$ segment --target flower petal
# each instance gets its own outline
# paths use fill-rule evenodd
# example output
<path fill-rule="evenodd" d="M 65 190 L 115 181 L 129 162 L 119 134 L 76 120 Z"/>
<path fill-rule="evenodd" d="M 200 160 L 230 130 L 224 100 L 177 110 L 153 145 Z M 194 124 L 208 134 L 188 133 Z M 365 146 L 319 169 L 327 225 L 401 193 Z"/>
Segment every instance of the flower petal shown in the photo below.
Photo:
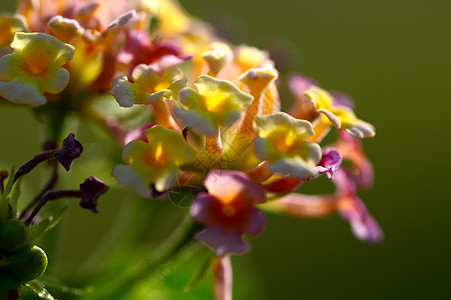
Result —
<path fill-rule="evenodd" d="M 69 81 L 70 74 L 69 73 L 66 69 L 60 67 L 54 66 L 49 70 L 49 72 L 46 77 L 45 81 L 42 81 L 42 88 L 43 90 L 52 94 L 56 94 L 62 92 L 66 87 Z"/>
<path fill-rule="evenodd" d="M 242 254 L 248 251 L 249 247 L 247 243 L 245 243 L 241 236 L 240 232 L 234 231 L 225 231 L 217 226 L 212 226 L 203 231 L 196 235 L 196 239 L 204 243 L 208 246 L 213 249 L 213 250 L 217 256 L 222 256 L 228 254 Z"/>
<path fill-rule="evenodd" d="M 315 86 L 319 87 L 320 85 L 314 80 L 306 76 L 299 74 L 294 73 L 290 75 L 288 79 L 288 83 L 290 90 L 293 95 L 299 97 L 297 96 L 303 95 L 305 91 L 306 91 L 313 86 Z"/>
<path fill-rule="evenodd" d="M 47 64 L 54 64 L 58 66 L 61 66 L 72 59 L 75 49 L 73 46 L 63 43 L 53 36 L 43 33 L 29 33 L 17 32 L 11 45 L 11 47 L 17 51 L 21 55 L 25 57 L 33 57 L 45 60 Z"/>
<path fill-rule="evenodd" d="M 338 150 L 332 147 L 328 147 L 323 150 L 321 161 L 318 164 L 317 168 L 320 174 L 325 173 L 329 179 L 333 179 L 335 171 L 338 169 L 342 162 L 342 157 Z"/>
<path fill-rule="evenodd" d="M 337 205 L 339 198 L 333 195 L 326 196 L 307 195 L 303 194 L 292 193 L 287 195 L 273 201 L 269 202 L 263 205 L 270 209 L 281 212 L 300 217 L 322 217 L 330 215 L 337 211 Z"/>
<path fill-rule="evenodd" d="M 259 210 L 257 208 L 253 208 L 251 212 L 250 213 L 248 223 L 244 231 L 244 233 L 245 233 L 251 236 L 257 236 L 263 231 L 265 224 L 265 217 L 263 213 Z"/>
<path fill-rule="evenodd" d="M 270 171 L 287 175 L 290 175 L 300 179 L 305 179 L 314 176 L 318 174 L 318 170 L 317 170 L 315 165 L 310 164 L 298 157 L 285 157 L 269 165 L 268 168 Z"/>
<path fill-rule="evenodd" d="M 238 171 L 224 170 L 213 170 L 208 175 L 204 182 L 204 184 L 210 195 L 219 199 L 229 198 L 227 199 L 239 198 L 237 197 L 248 199 L 250 203 L 254 203 L 255 204 L 265 202 L 265 193 L 263 188 L 259 185 L 253 182 L 243 173 Z"/>
<path fill-rule="evenodd" d="M 136 192 L 140 196 L 144 198 L 151 198 L 151 191 L 149 185 L 143 179 L 142 175 L 137 172 L 129 165 L 116 165 L 112 172 L 112 176 L 116 178 L 119 184 L 128 188 Z"/>
<path fill-rule="evenodd" d="M 208 206 L 210 199 L 211 201 L 211 196 L 207 193 L 201 193 L 196 196 L 196 197 L 192 204 L 190 211 L 191 216 L 198 222 L 200 223 L 207 224 L 210 222 L 210 213 L 208 209 L 209 205 Z"/>
<path fill-rule="evenodd" d="M 17 78 L 7 82 L 0 82 L 0 95 L 6 99 L 14 103 L 23 104 L 28 104 L 32 106 L 38 106 L 46 103 L 46 98 L 37 90 L 36 86 L 31 83 L 22 81 L 18 78 Z"/>

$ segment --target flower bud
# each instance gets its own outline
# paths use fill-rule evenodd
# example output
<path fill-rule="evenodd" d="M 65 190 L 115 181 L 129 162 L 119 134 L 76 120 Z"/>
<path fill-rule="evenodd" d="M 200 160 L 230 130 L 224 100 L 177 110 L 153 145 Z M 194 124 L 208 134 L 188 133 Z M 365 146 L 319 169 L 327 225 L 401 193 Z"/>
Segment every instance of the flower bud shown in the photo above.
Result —
<path fill-rule="evenodd" d="M 0 223 L 0 252 L 10 252 L 14 250 L 21 244 L 22 244 L 25 239 L 25 225 L 21 221 L 13 219 L 9 219 L 4 222 Z"/>
<path fill-rule="evenodd" d="M 63 140 L 63 145 L 61 149 L 56 152 L 55 151 L 54 158 L 56 159 L 61 163 L 64 168 L 68 171 L 70 170 L 70 166 L 73 160 L 79 157 L 83 151 L 83 147 L 81 143 L 77 140 L 76 141 L 75 136 L 72 132 Z"/>
<path fill-rule="evenodd" d="M 97 207 L 97 202 L 98 198 L 106 192 L 110 188 L 98 179 L 94 177 L 88 177 L 80 186 L 80 190 L 83 196 L 79 204 L 83 208 L 88 209 L 98 214 Z"/>
<path fill-rule="evenodd" d="M 16 262 L 4 268 L 4 272 L 12 276 L 20 282 L 27 282 L 32 280 L 38 277 L 43 274 L 47 267 L 48 261 L 46 254 L 42 249 L 36 246 L 29 248 L 24 248 L 11 254 L 10 258 L 15 259 Z"/>

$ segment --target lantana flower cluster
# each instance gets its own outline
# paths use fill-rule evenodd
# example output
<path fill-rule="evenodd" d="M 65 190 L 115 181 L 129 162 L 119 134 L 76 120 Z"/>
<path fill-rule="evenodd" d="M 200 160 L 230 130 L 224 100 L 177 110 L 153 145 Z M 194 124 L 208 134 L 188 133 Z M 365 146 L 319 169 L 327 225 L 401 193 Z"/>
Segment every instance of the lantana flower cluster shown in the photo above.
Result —
<path fill-rule="evenodd" d="M 182 188 L 195 196 L 189 211 L 193 220 L 204 227 L 195 238 L 210 248 L 217 258 L 214 267 L 217 299 L 226 299 L 230 294 L 231 283 L 230 254 L 244 254 L 250 248 L 244 236 L 258 236 L 265 227 L 265 213 L 277 212 L 302 217 L 321 217 L 337 213 L 347 222 L 358 239 L 372 243 L 381 241 L 384 234 L 357 195 L 358 189 L 371 187 L 373 176 L 372 165 L 362 150 L 361 139 L 375 136 L 374 126 L 356 117 L 352 99 L 345 94 L 329 91 L 310 78 L 293 73 L 286 82 L 281 82 L 275 65 L 267 51 L 246 45 L 234 45 L 218 36 L 211 26 L 188 15 L 177 2 L 169 0 L 139 1 L 84 1 L 80 0 L 36 1 L 19 0 L 17 14 L 0 16 L 0 96 L 6 101 L 43 108 L 58 105 L 69 111 L 75 111 L 101 124 L 122 149 L 122 161 L 111 172 L 119 184 L 132 190 L 142 197 L 162 201 L 167 200 L 173 190 Z M 306 195 L 302 193 L 303 186 L 320 176 L 326 177 L 336 188 L 333 194 Z M 293 95 L 288 99 L 279 98 L 278 87 L 287 83 Z M 330 132 L 337 138 L 334 142 L 323 142 Z M 122 118 L 116 113 L 121 106 Z"/>

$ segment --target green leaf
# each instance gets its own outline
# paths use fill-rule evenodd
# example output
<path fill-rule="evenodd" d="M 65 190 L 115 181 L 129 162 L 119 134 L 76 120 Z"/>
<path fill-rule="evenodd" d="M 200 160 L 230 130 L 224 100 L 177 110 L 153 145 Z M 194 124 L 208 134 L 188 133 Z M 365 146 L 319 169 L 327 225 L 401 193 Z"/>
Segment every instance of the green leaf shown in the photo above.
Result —
<path fill-rule="evenodd" d="M 40 222 L 27 228 L 27 236 L 25 241 L 24 244 L 34 244 L 35 241 L 45 232 L 51 229 L 57 225 L 61 219 L 63 214 L 64 213 L 68 206 L 66 205 L 54 216 L 48 218 L 43 220 Z"/>
<path fill-rule="evenodd" d="M 10 173 L 9 177 L 8 182 L 2 195 L 0 199 L 0 221 L 4 220 L 3 221 L 8 219 L 9 209 L 9 195 L 11 191 L 12 186 L 14 182 L 15 166 L 13 166 Z"/>
<path fill-rule="evenodd" d="M 21 182 L 22 178 L 19 178 L 16 183 L 14 188 L 11 194 L 10 203 L 10 204 L 12 208 L 12 214 L 15 219 L 17 215 L 18 200 L 20 196 L 21 190 Z"/>
<path fill-rule="evenodd" d="M 26 286 L 32 290 L 40 299 L 47 300 L 55 300 L 55 299 L 45 288 L 39 281 L 35 280 L 34 280 L 25 284 L 25 286 Z"/>

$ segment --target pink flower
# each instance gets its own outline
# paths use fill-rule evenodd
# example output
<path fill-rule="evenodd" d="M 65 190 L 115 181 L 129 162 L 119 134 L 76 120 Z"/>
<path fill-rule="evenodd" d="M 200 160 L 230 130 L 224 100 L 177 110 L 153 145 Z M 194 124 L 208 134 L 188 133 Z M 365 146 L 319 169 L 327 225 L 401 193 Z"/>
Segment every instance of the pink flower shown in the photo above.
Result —
<path fill-rule="evenodd" d="M 202 193 L 197 196 L 191 208 L 191 214 L 196 221 L 205 225 L 206 229 L 198 234 L 195 238 L 212 248 L 217 256 L 222 256 L 228 253 L 242 254 L 247 251 L 249 247 L 244 241 L 242 237 L 245 234 L 253 236 L 259 235 L 263 229 L 265 222 L 263 213 L 254 206 L 265 201 L 265 193 L 263 188 L 259 185 L 253 182 L 243 173 L 236 171 L 229 171 L 213 170 L 208 175 L 204 182 L 206 188 L 209 193 Z"/>
<path fill-rule="evenodd" d="M 317 164 L 317 169 L 320 175 L 321 174 L 326 173 L 326 174 L 329 179 L 333 179 L 334 177 L 335 172 L 340 166 L 342 162 L 342 157 L 340 153 L 336 149 L 332 147 L 329 147 L 324 149 L 323 148 L 321 161 Z"/>
<path fill-rule="evenodd" d="M 360 240 L 370 243 L 376 243 L 381 242 L 384 238 L 383 232 L 376 220 L 369 214 L 365 205 L 360 198 L 357 197 L 356 192 L 356 186 L 350 174 L 343 169 L 338 169 L 335 175 L 334 181 L 337 187 L 336 195 L 339 197 L 338 210 L 341 217 L 346 221 L 350 223 L 353 234 Z"/>
<path fill-rule="evenodd" d="M 152 45 L 148 32 L 137 30 L 129 30 L 127 33 L 125 45 L 119 54 L 118 59 L 121 63 L 130 64 L 132 69 L 140 64 L 149 64 L 157 61 L 164 56 L 168 55 L 181 56 L 181 49 L 175 43 L 167 42 L 160 42 Z"/>

